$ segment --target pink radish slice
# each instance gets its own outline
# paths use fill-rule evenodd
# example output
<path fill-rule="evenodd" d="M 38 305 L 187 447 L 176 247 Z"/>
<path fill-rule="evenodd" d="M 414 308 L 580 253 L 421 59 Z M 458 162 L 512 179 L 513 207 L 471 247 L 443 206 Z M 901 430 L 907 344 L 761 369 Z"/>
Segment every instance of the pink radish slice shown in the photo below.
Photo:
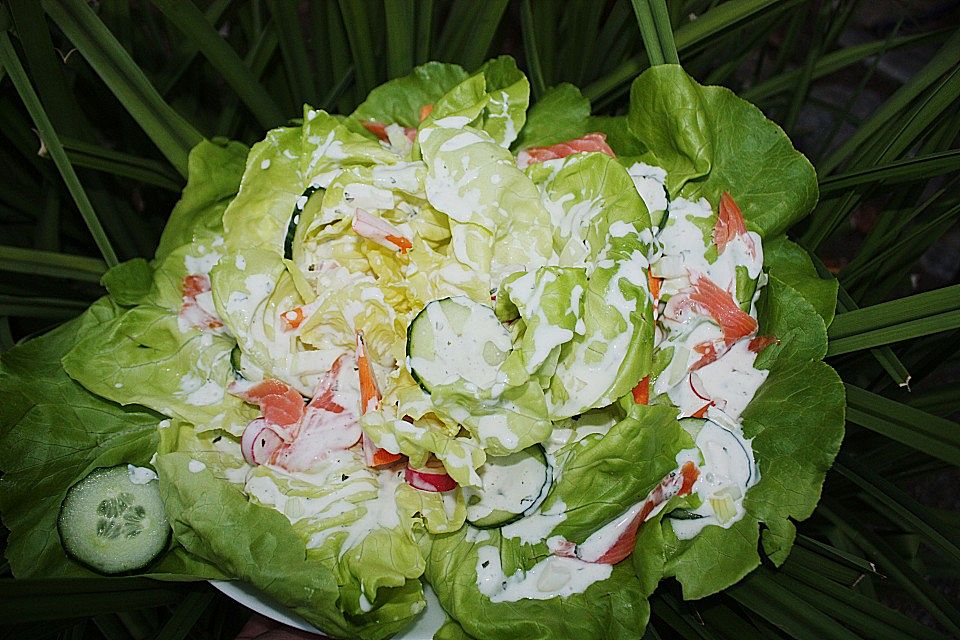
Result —
<path fill-rule="evenodd" d="M 243 433 L 241 443 L 242 452 L 245 460 L 252 465 L 259 465 L 269 462 L 271 457 L 283 444 L 283 440 L 267 422 L 264 418 L 257 418 L 248 424 Z"/>
<path fill-rule="evenodd" d="M 444 472 L 439 472 L 426 469 L 414 469 L 408 466 L 405 470 L 405 481 L 411 486 L 417 489 L 425 491 L 438 492 L 450 491 L 457 487 L 456 481 Z"/>

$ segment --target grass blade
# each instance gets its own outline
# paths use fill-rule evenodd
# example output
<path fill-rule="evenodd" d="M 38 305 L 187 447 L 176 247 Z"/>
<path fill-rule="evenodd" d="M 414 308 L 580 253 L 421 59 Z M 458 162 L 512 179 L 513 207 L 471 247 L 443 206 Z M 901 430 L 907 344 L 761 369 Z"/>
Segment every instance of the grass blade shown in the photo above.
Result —
<path fill-rule="evenodd" d="M 920 625 L 914 620 L 854 590 L 823 579 L 817 571 L 806 568 L 792 568 L 775 578 L 781 586 L 822 610 L 870 640 L 946 640 L 944 636 Z"/>
<path fill-rule="evenodd" d="M 188 594 L 174 610 L 171 616 L 153 640 L 182 640 L 187 637 L 193 627 L 212 602 L 215 594 L 211 591 Z"/>
<path fill-rule="evenodd" d="M 646 0 L 651 13 L 656 31 L 657 31 L 661 49 L 665 63 L 670 64 L 679 64 L 679 58 L 671 21 L 669 13 L 664 0 Z"/>
<path fill-rule="evenodd" d="M 237 94 L 264 128 L 269 128 L 280 124 L 285 120 L 283 112 L 259 81 L 249 70 L 232 47 L 225 41 L 191 0 L 152 0 L 153 3 L 174 26 L 178 30 L 199 49 L 211 64 L 221 75 L 223 79 Z"/>
<path fill-rule="evenodd" d="M 90 126 L 76 105 L 76 100 L 62 71 L 62 67 L 55 51 L 41 6 L 34 0 L 10 0 L 9 7 L 23 51 L 26 67 L 30 72 L 39 98 L 43 104 L 59 106 L 48 114 L 54 127 L 65 135 L 77 136 L 81 131 Z"/>
<path fill-rule="evenodd" d="M 301 28 L 298 12 L 298 4 L 283 0 L 269 0 L 268 4 L 279 38 L 279 45 L 286 69 L 291 91 L 297 104 L 310 103 L 317 99 L 318 95 L 304 37 Z"/>
<path fill-rule="evenodd" d="M 646 0 L 631 0 L 638 26 L 641 33 L 644 46 L 647 53 L 647 58 L 652 66 L 665 64 L 665 60 L 657 28 L 654 21 L 650 6 Z"/>
<path fill-rule="evenodd" d="M 0 600 L 0 615 L 7 624 L 43 620 L 67 619 L 94 616 L 122 611 L 156 607 L 178 603 L 183 597 L 183 591 L 173 587 L 115 591 L 85 591 L 77 585 L 70 591 L 31 593 L 24 593 L 19 587 L 22 580 L 2 580 L 0 584 L 0 592 L 5 595 Z"/>
<path fill-rule="evenodd" d="M 695 20 L 681 26 L 673 33 L 678 53 L 690 54 L 707 45 L 713 37 L 720 33 L 731 31 L 748 23 L 753 19 L 771 10 L 784 11 L 797 4 L 801 0 L 731 0 L 712 8 L 701 15 Z M 647 66 L 646 54 L 637 54 L 620 64 L 605 76 L 593 82 L 584 89 L 583 93 L 587 98 L 596 103 L 612 94 L 625 91 L 628 83 Z"/>
<path fill-rule="evenodd" d="M 5 246 L 0 246 L 0 270 L 14 272 L 99 283 L 101 277 L 106 270 L 106 264 L 102 261 L 94 258 L 44 251 Z"/>
<path fill-rule="evenodd" d="M 925 607 L 936 620 L 954 636 L 960 635 L 960 615 L 944 596 L 923 579 L 921 575 L 899 556 L 893 548 L 879 536 L 871 532 L 865 527 L 854 527 L 852 523 L 856 521 L 853 515 L 847 512 L 830 500 L 824 500 L 818 508 L 818 512 L 826 518 L 846 535 L 858 546 L 875 558 L 879 566 L 908 593 Z"/>
<path fill-rule="evenodd" d="M 7 70 L 13 83 L 38 129 L 47 149 L 64 180 L 107 265 L 112 267 L 118 263 L 116 254 L 74 170 L 67 157 L 54 129 L 28 79 L 7 33 L 3 31 L 0 35 L 0 61 Z"/>
<path fill-rule="evenodd" d="M 908 158 L 880 165 L 829 176 L 819 182 L 821 195 L 842 191 L 858 186 L 882 181 L 886 184 L 894 184 L 916 180 L 923 180 L 960 169 L 960 150 L 950 150 L 920 157 Z"/>
<path fill-rule="evenodd" d="M 384 6 L 386 23 L 387 61 L 387 77 L 394 78 L 408 74 L 414 66 L 414 38 L 416 33 L 414 21 L 415 6 L 413 0 L 384 0 Z"/>
<path fill-rule="evenodd" d="M 833 469 L 865 492 L 868 502 L 875 501 L 886 506 L 894 513 L 899 526 L 915 531 L 924 537 L 929 543 L 960 562 L 960 543 L 954 531 L 936 518 L 924 507 L 894 484 L 876 474 L 868 467 L 849 455 L 844 457 L 842 462 L 835 462 Z"/>
<path fill-rule="evenodd" d="M 946 34 L 952 32 L 952 29 L 942 29 L 932 32 L 883 40 L 845 47 L 825 55 L 817 60 L 812 73 L 812 80 L 823 78 L 852 65 L 857 64 L 872 56 L 903 47 L 924 43 L 941 38 Z M 803 68 L 776 74 L 763 82 L 740 92 L 741 97 L 753 102 L 762 101 L 793 88 L 803 72 Z"/>
<path fill-rule="evenodd" d="M 201 134 L 167 104 L 130 57 L 92 10 L 83 0 L 43 0 L 43 5 L 49 15 L 165 156 L 183 177 L 187 176 L 187 157 L 190 151 L 201 139 Z"/>
<path fill-rule="evenodd" d="M 378 83 L 376 68 L 377 57 L 371 22 L 366 3 L 349 0 L 340 0 L 339 5 L 350 51 L 353 59 L 355 70 L 357 99 L 362 100 Z"/>
<path fill-rule="evenodd" d="M 960 426 L 956 423 L 873 393 L 848 383 L 845 385 L 847 396 L 847 420 L 934 457 L 954 465 L 960 465 Z"/>
<path fill-rule="evenodd" d="M 914 295 L 876 305 L 838 314 L 828 329 L 828 337 L 833 340 L 930 317 L 960 309 L 960 284 Z"/>
<path fill-rule="evenodd" d="M 825 639 L 844 640 L 854 639 L 860 637 L 838 624 L 821 610 L 800 598 L 795 594 L 785 589 L 774 580 L 769 569 L 762 567 L 725 592 L 746 608 L 761 616 L 777 627 L 798 639 L 821 640 Z"/>
<path fill-rule="evenodd" d="M 532 91 L 535 99 L 539 99 L 546 92 L 546 87 L 537 42 L 537 36 L 533 14 L 531 0 L 523 0 L 520 7 L 521 15 L 521 27 L 523 34 L 523 42 L 527 65 L 531 80 Z"/>
<path fill-rule="evenodd" d="M 113 175 L 132 179 L 147 184 L 154 185 L 179 194 L 184 185 L 179 176 L 168 171 L 168 165 L 156 161 L 109 149 L 102 146 L 68 138 L 62 138 L 61 143 L 71 163 L 76 166 L 88 168 Z M 39 154 L 43 157 L 49 157 L 46 149 L 42 148 Z"/>
<path fill-rule="evenodd" d="M 856 150 L 868 142 L 877 138 L 880 131 L 889 123 L 903 118 L 903 112 L 910 103 L 935 83 L 956 64 L 956 60 L 960 58 L 960 30 L 958 30 L 929 61 L 926 66 L 899 89 L 835 152 L 829 157 L 818 162 L 818 169 L 822 175 L 827 175 L 835 169 Z"/>
<path fill-rule="evenodd" d="M 915 338 L 960 328 L 960 310 L 958 310 L 907 322 L 894 326 L 869 331 L 830 341 L 828 347 L 827 356 L 834 356 L 890 344 Z"/>

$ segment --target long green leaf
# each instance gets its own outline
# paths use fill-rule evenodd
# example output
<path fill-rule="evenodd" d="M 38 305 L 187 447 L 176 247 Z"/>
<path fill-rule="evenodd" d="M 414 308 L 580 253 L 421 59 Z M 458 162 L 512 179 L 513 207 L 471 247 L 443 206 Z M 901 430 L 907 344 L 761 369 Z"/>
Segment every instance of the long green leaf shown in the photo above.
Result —
<path fill-rule="evenodd" d="M 377 85 L 378 79 L 376 68 L 377 57 L 369 9 L 373 6 L 351 0 L 340 0 L 339 5 L 349 44 L 349 50 L 352 55 L 355 68 L 356 87 L 358 100 L 362 100 L 367 93 Z"/>
<path fill-rule="evenodd" d="M 42 8 L 35 0 L 12 0 L 8 3 L 23 51 L 26 64 L 35 85 L 40 101 L 47 105 L 58 105 L 48 114 L 54 127 L 64 135 L 77 136 L 90 125 L 77 106 L 54 48 Z"/>
<path fill-rule="evenodd" d="M 108 266 L 116 265 L 118 261 L 116 254 L 74 170 L 67 157 L 54 129 L 28 79 L 7 32 L 0 32 L 0 61 L 8 71 L 12 81 L 39 131 L 40 135 L 54 162 L 61 174 L 79 210 Z"/>
<path fill-rule="evenodd" d="M 279 36 L 279 42 L 292 92 L 298 104 L 311 102 L 317 99 L 318 95 L 310 62 L 298 15 L 298 4 L 284 0 L 269 0 L 268 4 Z"/>
<path fill-rule="evenodd" d="M 193 627 L 209 606 L 214 597 L 214 593 L 208 591 L 206 592 L 188 594 L 174 610 L 171 616 L 153 640 L 182 640 L 187 637 Z"/>
<path fill-rule="evenodd" d="M 873 393 L 848 383 L 845 385 L 847 396 L 847 420 L 914 448 L 929 455 L 952 464 L 960 465 L 960 425 L 952 421 L 932 415 L 928 413 Z"/>
<path fill-rule="evenodd" d="M 819 181 L 821 196 L 864 184 L 884 181 L 887 185 L 916 180 L 926 179 L 960 169 L 960 150 L 951 150 L 931 154 L 926 156 L 903 159 L 889 163 L 829 176 Z"/>
<path fill-rule="evenodd" d="M 933 85 L 956 64 L 956 60 L 960 58 L 960 30 L 958 30 L 928 62 L 926 66 L 912 78 L 878 109 L 874 111 L 870 119 L 847 140 L 844 145 L 829 157 L 818 163 L 818 168 L 822 175 L 828 175 L 857 149 L 876 137 L 879 131 L 890 122 L 902 117 L 903 111 L 911 102 Z"/>
<path fill-rule="evenodd" d="M 0 246 L 0 270 L 93 282 L 98 282 L 108 266 L 102 261 L 94 258 L 5 246 Z"/>
<path fill-rule="evenodd" d="M 791 577 L 779 576 L 778 581 L 784 589 L 803 598 L 870 640 L 945 640 L 946 637 L 919 624 L 914 620 L 854 590 L 823 580 L 819 572 L 808 568 L 795 568 L 789 572 Z"/>
<path fill-rule="evenodd" d="M 960 635 L 960 614 L 952 604 L 901 557 L 895 551 L 886 541 L 865 527 L 855 527 L 855 517 L 831 500 L 824 500 L 818 509 L 820 513 L 841 530 L 866 552 L 870 554 L 892 579 L 926 608 L 936 620 L 954 636 Z"/>
<path fill-rule="evenodd" d="M 834 470 L 865 492 L 868 501 L 875 501 L 884 505 L 895 513 L 898 525 L 916 531 L 930 543 L 960 562 L 960 539 L 955 530 L 942 523 L 923 506 L 893 483 L 881 477 L 854 457 L 847 455 L 842 462 L 834 463 Z"/>
<path fill-rule="evenodd" d="M 535 98 L 539 99 L 546 92 L 546 84 L 544 78 L 539 50 L 531 0 L 523 0 L 520 7 L 524 49 L 527 65 L 531 80 L 532 91 Z"/>
<path fill-rule="evenodd" d="M 384 7 L 386 20 L 387 58 L 387 71 L 388 77 L 393 78 L 408 74 L 415 64 L 414 39 L 416 35 L 414 16 L 416 7 L 413 0 L 384 0 Z"/>
<path fill-rule="evenodd" d="M 650 64 L 654 66 L 665 64 L 665 60 L 659 34 L 655 24 L 651 8 L 647 0 L 631 0 L 638 26 L 642 35 L 643 42 Z"/>
<path fill-rule="evenodd" d="M 960 284 L 922 293 L 873 306 L 858 309 L 836 315 L 828 331 L 828 337 L 833 340 L 930 317 L 960 309 Z"/>
<path fill-rule="evenodd" d="M 835 622 L 822 611 L 781 586 L 771 577 L 769 568 L 761 567 L 735 586 L 727 590 L 727 594 L 741 604 L 792 636 L 801 640 L 822 640 L 826 639 L 849 640 L 860 637 Z"/>
<path fill-rule="evenodd" d="M 147 588 L 131 589 L 118 585 L 113 591 L 98 586 L 87 588 L 81 581 L 39 580 L 0 580 L 0 615 L 6 624 L 39 620 L 49 620 L 84 617 L 121 611 L 162 606 L 179 602 L 183 597 L 184 591 L 178 586 L 154 586 Z"/>
<path fill-rule="evenodd" d="M 799 0 L 732 0 L 712 8 L 693 20 L 679 27 L 674 33 L 675 41 L 678 52 L 685 54 L 695 52 L 717 34 L 737 28 L 746 24 L 752 19 L 771 9 L 785 10 L 799 3 Z M 594 103 L 618 89 L 622 90 L 638 74 L 646 67 L 647 56 L 638 54 L 623 62 L 603 78 L 596 80 L 584 89 L 583 94 Z"/>
<path fill-rule="evenodd" d="M 167 104 L 132 59 L 84 0 L 43 0 L 44 8 L 107 86 L 180 174 L 186 177 L 188 152 L 201 140 L 201 134 Z"/>
<path fill-rule="evenodd" d="M 62 138 L 61 141 L 68 158 L 73 165 L 92 169 L 120 177 L 130 178 L 139 182 L 156 186 L 178 193 L 183 189 L 183 183 L 178 175 L 167 170 L 169 166 L 157 161 L 106 148 L 100 145 L 91 144 L 77 139 Z M 49 155 L 44 146 L 38 154 L 45 158 Z"/>
<path fill-rule="evenodd" d="M 234 49 L 230 47 L 191 0 L 152 0 L 153 3 L 174 26 L 188 39 L 192 41 L 251 111 L 263 127 L 268 128 L 282 123 L 285 119 L 283 112 L 266 90 L 245 65 Z"/>

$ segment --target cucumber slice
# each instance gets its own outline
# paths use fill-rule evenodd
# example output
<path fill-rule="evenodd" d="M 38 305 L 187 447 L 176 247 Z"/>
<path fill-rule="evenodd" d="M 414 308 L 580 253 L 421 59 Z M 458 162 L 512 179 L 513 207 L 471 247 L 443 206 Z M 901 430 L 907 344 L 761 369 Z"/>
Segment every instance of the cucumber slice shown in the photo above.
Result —
<path fill-rule="evenodd" d="M 486 462 L 478 471 L 484 488 L 463 487 L 462 491 L 466 505 L 466 520 L 478 528 L 496 528 L 515 522 L 538 507 L 549 490 L 553 477 L 553 472 L 542 446 L 538 444 L 518 452 L 505 456 L 487 458 Z"/>
<path fill-rule="evenodd" d="M 239 343 L 232 348 L 230 356 L 230 362 L 233 374 L 235 379 L 240 380 L 245 379 L 242 373 L 241 364 L 241 358 L 242 354 Z"/>
<path fill-rule="evenodd" d="M 678 508 L 667 513 L 665 517 L 677 520 L 695 520 L 707 517 L 703 515 L 684 508 Z"/>
<path fill-rule="evenodd" d="M 291 214 L 288 224 L 284 244 L 284 258 L 289 259 L 293 259 L 293 243 L 298 225 L 307 201 L 315 193 L 321 189 L 321 187 L 312 185 L 307 187 L 299 198 Z"/>
<path fill-rule="evenodd" d="M 145 568 L 163 552 L 170 539 L 171 529 L 165 514 L 157 480 L 137 473 L 137 468 L 129 465 L 96 469 L 69 489 L 61 506 L 57 525 L 63 548 L 69 556 L 94 571 L 105 574 L 125 573 Z"/>
<path fill-rule="evenodd" d="M 462 385 L 466 391 L 473 393 L 480 389 L 490 389 L 496 382 L 499 369 L 512 347 L 511 333 L 498 320 L 492 308 L 476 302 L 464 296 L 458 296 L 433 301 L 427 304 L 409 325 L 407 333 L 407 360 L 412 376 L 427 393 L 439 385 Z"/>

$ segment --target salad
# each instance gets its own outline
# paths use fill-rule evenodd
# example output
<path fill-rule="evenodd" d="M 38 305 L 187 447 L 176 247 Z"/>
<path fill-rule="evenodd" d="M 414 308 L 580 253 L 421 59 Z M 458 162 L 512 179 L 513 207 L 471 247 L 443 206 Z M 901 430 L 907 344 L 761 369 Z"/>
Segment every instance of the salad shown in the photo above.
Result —
<path fill-rule="evenodd" d="M 531 107 L 529 83 L 511 59 L 502 56 L 471 75 L 453 64 L 429 63 L 374 90 L 350 117 L 305 107 L 302 121 L 272 131 L 251 148 L 225 140 L 204 141 L 190 155 L 188 183 L 151 262 L 131 260 L 105 274 L 107 295 L 77 319 L 4 355 L 0 383 L 10 403 L 2 409 L 0 509 L 11 532 L 8 555 L 16 576 L 88 575 L 99 553 L 79 525 L 124 545 L 109 566 L 163 578 L 244 579 L 335 637 L 384 638 L 404 629 L 424 608 L 424 581 L 433 587 L 449 620 L 437 637 L 637 637 L 649 619 L 648 597 L 665 576 L 680 581 L 685 599 L 702 598 L 734 583 L 766 559 L 780 565 L 790 551 L 797 521 L 810 516 L 843 434 L 843 387 L 823 360 L 837 285 L 818 277 L 806 253 L 783 234 L 816 203 L 816 173 L 775 124 L 724 88 L 700 86 L 676 66 L 655 66 L 636 79 L 627 116 L 591 117 L 589 104 L 572 85 L 556 86 Z M 137 485 L 107 502 L 96 491 L 112 482 Z M 30 535 L 60 520 L 60 538 Z M 138 496 L 153 486 L 162 503 Z"/>

